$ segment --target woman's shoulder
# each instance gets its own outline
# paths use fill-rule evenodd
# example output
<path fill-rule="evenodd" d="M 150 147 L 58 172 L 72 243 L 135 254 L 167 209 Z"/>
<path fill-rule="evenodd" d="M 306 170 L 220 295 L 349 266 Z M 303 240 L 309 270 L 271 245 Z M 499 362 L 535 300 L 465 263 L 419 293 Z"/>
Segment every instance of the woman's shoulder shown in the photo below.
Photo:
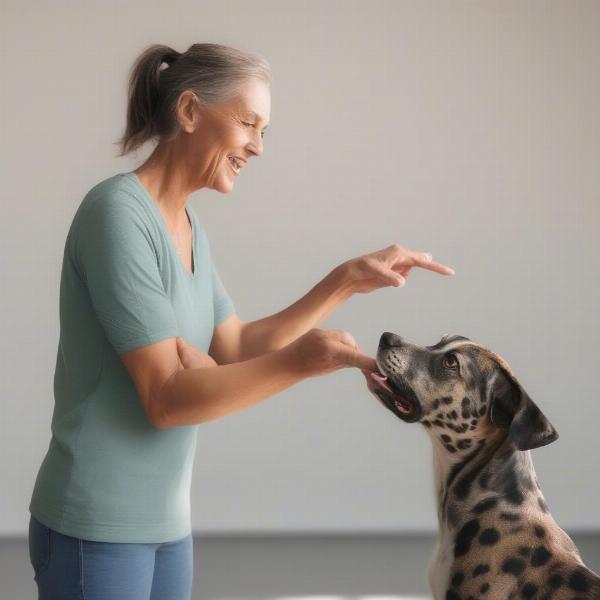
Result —
<path fill-rule="evenodd" d="M 112 238 L 118 235 L 126 237 L 136 235 L 140 232 L 151 232 L 155 227 L 151 213 L 151 209 L 136 187 L 127 173 L 118 173 L 95 184 L 84 196 L 74 215 L 67 237 L 67 242 L 78 244 L 78 240 L 86 237 L 103 235 L 108 238 Z"/>
<path fill-rule="evenodd" d="M 136 187 L 131 173 L 127 172 L 115 174 L 100 181 L 91 187 L 82 200 L 81 205 L 86 208 L 94 204 L 101 204 L 107 207 L 118 206 L 132 204 L 140 204 L 141 198 L 140 190 Z M 100 203 L 98 199 L 102 199 Z"/>
<path fill-rule="evenodd" d="M 141 192 L 136 186 L 129 173 L 118 173 L 102 180 L 91 187 L 82 200 L 74 215 L 71 229 L 78 229 L 86 224 L 92 227 L 101 223 L 119 224 L 124 228 L 127 224 L 144 223 L 149 224 L 152 220 L 151 210 Z"/>

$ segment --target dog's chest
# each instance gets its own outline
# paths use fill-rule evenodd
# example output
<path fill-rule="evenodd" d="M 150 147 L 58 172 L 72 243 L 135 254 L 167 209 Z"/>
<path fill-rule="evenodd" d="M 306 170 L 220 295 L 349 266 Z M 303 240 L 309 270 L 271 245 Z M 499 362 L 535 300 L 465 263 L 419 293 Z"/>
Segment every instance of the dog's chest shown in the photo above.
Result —
<path fill-rule="evenodd" d="M 452 537 L 449 532 L 444 529 L 440 531 L 437 543 L 429 568 L 429 584 L 435 600 L 444 600 L 448 586 L 451 568 L 453 561 L 453 554 Z"/>

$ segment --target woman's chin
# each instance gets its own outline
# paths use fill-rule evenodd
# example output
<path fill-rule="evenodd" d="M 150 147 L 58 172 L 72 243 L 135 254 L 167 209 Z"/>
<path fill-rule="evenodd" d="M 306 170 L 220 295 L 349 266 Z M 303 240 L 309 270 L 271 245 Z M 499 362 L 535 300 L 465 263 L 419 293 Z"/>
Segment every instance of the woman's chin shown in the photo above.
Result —
<path fill-rule="evenodd" d="M 231 191 L 234 187 L 234 183 L 232 180 L 228 180 L 224 178 L 220 178 L 210 186 L 210 188 L 221 193 L 227 193 Z"/>

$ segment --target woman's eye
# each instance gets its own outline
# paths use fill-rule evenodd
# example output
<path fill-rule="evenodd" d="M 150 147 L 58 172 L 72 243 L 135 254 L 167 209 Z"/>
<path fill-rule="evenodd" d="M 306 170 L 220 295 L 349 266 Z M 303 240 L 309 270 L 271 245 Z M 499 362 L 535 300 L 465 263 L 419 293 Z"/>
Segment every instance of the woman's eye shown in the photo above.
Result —
<path fill-rule="evenodd" d="M 445 356 L 444 355 L 443 364 L 446 368 L 453 369 L 457 369 L 459 365 L 457 358 L 452 354 L 449 354 Z"/>
<path fill-rule="evenodd" d="M 242 123 L 247 126 L 251 126 L 254 127 L 255 125 L 251 123 L 243 122 Z M 265 132 L 263 131 L 261 131 L 261 138 L 263 138 L 265 134 Z"/>

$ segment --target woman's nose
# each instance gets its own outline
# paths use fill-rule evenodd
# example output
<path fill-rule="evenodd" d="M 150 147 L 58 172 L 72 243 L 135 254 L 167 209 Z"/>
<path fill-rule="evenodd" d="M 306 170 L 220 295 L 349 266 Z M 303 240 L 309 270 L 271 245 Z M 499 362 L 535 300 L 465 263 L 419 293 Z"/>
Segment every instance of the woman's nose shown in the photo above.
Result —
<path fill-rule="evenodd" d="M 247 149 L 254 155 L 259 156 L 261 156 L 263 152 L 263 144 L 262 139 L 259 135 L 258 141 L 254 140 L 253 140 L 247 145 Z"/>
<path fill-rule="evenodd" d="M 389 332 L 384 332 L 380 338 L 379 347 L 380 349 L 384 349 L 390 347 L 397 347 L 402 345 L 403 341 L 401 337 L 393 333 Z"/>

